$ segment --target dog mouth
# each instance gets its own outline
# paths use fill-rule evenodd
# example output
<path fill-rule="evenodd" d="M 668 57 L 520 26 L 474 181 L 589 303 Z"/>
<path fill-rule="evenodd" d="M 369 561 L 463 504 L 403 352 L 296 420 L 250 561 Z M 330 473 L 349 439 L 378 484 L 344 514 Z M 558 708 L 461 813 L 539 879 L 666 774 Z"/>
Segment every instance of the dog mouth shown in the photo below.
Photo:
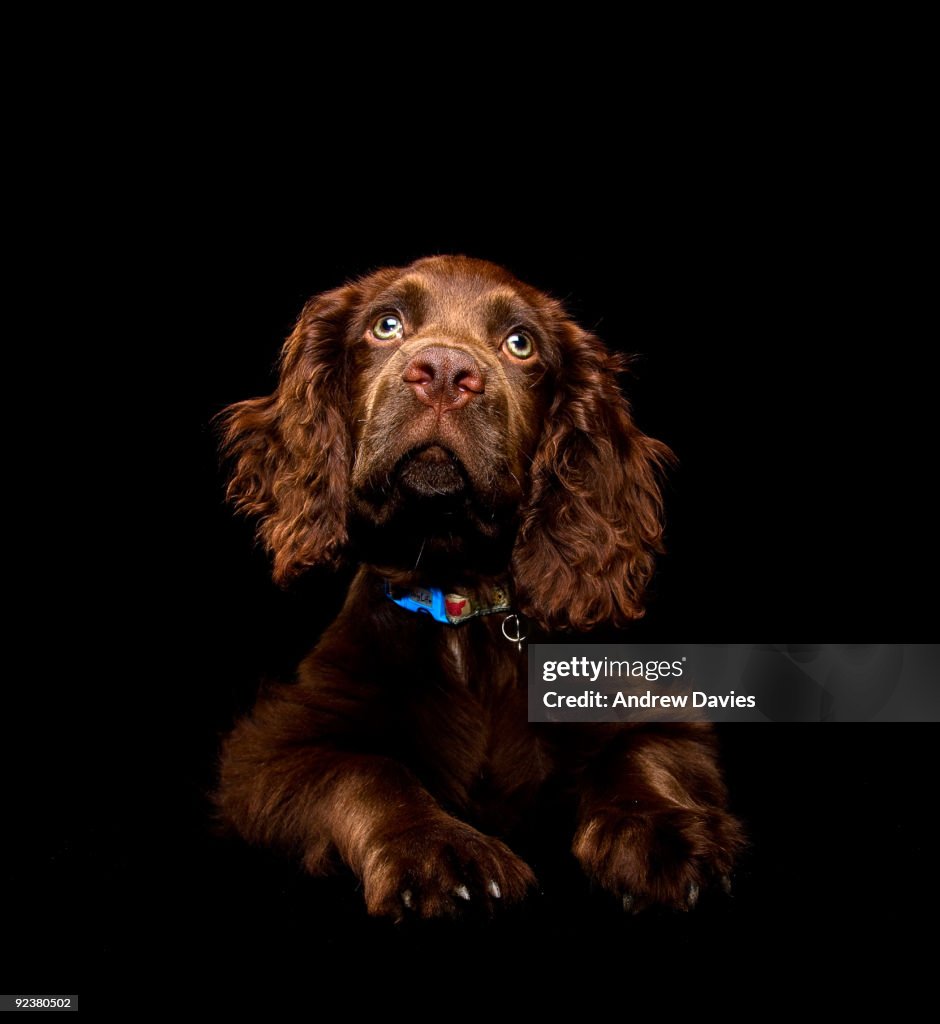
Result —
<path fill-rule="evenodd" d="M 355 488 L 349 516 L 349 540 L 361 561 L 377 566 L 414 570 L 419 564 L 424 572 L 438 575 L 453 572 L 455 564 L 471 566 L 474 572 L 504 572 L 515 533 L 516 501 L 506 499 L 500 490 L 482 491 L 473 465 L 468 466 L 451 448 L 436 438 L 425 439 L 405 450 L 387 470 L 371 472 L 367 486 Z M 489 473 L 494 481 L 502 479 L 494 470 Z"/>
<path fill-rule="evenodd" d="M 451 450 L 436 442 L 432 442 L 410 450 L 398 461 L 394 475 L 400 488 L 412 496 L 425 499 L 461 497 L 468 490 L 469 484 L 465 468 L 458 458 Z"/>

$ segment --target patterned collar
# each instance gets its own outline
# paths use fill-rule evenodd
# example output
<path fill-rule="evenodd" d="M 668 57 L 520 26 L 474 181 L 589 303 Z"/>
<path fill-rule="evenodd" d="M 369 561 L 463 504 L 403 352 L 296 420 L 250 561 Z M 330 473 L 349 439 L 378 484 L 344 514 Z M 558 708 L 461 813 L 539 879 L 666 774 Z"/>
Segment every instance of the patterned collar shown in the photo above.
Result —
<path fill-rule="evenodd" d="M 485 597 L 465 593 L 445 592 L 439 588 L 421 587 L 397 587 L 385 580 L 385 595 L 399 606 L 411 611 L 430 615 L 436 621 L 450 625 L 459 625 L 473 618 L 500 612 L 511 612 L 508 587 L 500 585 L 490 588 Z"/>

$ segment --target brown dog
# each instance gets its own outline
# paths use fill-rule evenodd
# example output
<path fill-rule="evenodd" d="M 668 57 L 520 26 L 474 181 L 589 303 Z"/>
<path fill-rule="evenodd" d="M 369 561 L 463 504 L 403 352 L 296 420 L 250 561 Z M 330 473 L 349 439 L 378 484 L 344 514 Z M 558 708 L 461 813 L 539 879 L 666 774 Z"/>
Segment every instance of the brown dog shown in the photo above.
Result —
<path fill-rule="evenodd" d="M 709 729 L 699 725 L 530 725 L 526 717 L 525 652 L 505 638 L 507 615 L 524 615 L 530 639 L 538 632 L 623 624 L 643 614 L 643 594 L 661 538 L 661 500 L 656 478 L 669 450 L 637 429 L 616 382 L 623 361 L 568 319 L 560 304 L 490 263 L 461 257 L 435 257 L 375 274 L 309 301 L 283 350 L 280 382 L 273 395 L 236 404 L 225 412 L 225 445 L 235 462 L 228 494 L 240 510 L 256 516 L 279 582 L 310 567 L 351 557 L 362 563 L 341 613 L 300 667 L 297 683 L 267 692 L 224 744 L 218 802 L 223 814 L 247 840 L 293 850 L 312 874 L 326 871 L 340 859 L 361 878 L 369 912 L 393 917 L 442 915 L 519 900 L 535 880 L 529 867 L 504 842 L 548 787 L 571 798 L 573 851 L 587 873 L 634 909 L 652 903 L 691 907 L 704 884 L 727 877 L 743 835 L 730 815 Z M 437 619 L 411 609 L 433 604 Z"/>

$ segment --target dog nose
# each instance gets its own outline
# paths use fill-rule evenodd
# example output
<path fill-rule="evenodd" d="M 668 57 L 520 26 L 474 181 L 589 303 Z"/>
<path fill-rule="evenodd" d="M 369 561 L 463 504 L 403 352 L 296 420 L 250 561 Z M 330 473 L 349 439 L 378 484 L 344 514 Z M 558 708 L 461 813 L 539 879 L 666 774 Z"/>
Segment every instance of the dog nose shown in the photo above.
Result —
<path fill-rule="evenodd" d="M 461 408 L 485 391 L 485 376 L 472 356 L 464 349 L 442 345 L 429 345 L 414 356 L 402 373 L 402 380 L 413 388 L 417 397 L 422 403 L 449 411 Z"/>

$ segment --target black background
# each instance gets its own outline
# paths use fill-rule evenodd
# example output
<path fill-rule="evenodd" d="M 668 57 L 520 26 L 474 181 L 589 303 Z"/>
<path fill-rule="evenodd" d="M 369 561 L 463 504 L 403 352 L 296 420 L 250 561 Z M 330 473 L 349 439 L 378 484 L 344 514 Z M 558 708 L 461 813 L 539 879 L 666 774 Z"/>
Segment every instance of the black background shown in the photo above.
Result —
<path fill-rule="evenodd" d="M 219 737 L 251 700 L 260 678 L 286 675 L 336 609 L 343 580 L 317 573 L 291 593 L 274 589 L 250 530 L 226 509 L 210 419 L 227 403 L 271 390 L 277 353 L 306 297 L 369 270 L 441 251 L 489 258 L 564 300 L 575 318 L 615 348 L 641 354 L 625 386 L 641 428 L 670 444 L 680 460 L 667 485 L 667 547 L 646 617 L 628 636 L 638 641 L 731 641 L 785 634 L 898 641 L 930 639 L 935 603 L 924 591 L 929 516 L 916 485 L 926 468 L 917 351 L 923 340 L 909 301 L 923 274 L 899 244 L 896 206 L 861 207 L 862 192 L 819 175 L 693 174 L 676 168 L 643 181 L 561 179 L 550 187 L 479 190 L 431 171 L 416 188 L 312 179 L 296 198 L 197 176 L 179 197 L 157 190 L 130 203 L 126 223 L 108 224 L 107 279 L 91 303 L 110 338 L 72 427 L 81 442 L 76 472 L 91 529 L 79 564 L 47 598 L 58 646 L 24 687 L 43 738 L 12 729 L 21 779 L 7 900 L 4 991 L 79 991 L 86 1009 L 114 1007 L 118 992 L 158 989 L 160 1003 L 186 985 L 198 1001 L 240 1004 L 250 992 L 300 1010 L 324 994 L 403 1001 L 430 982 L 485 993 L 495 981 L 548 994 L 584 982 L 595 969 L 632 984 L 656 968 L 746 973 L 780 991 L 788 979 L 831 974 L 834 959 L 853 965 L 917 956 L 910 925 L 926 913 L 935 856 L 933 726 L 745 726 L 721 732 L 732 800 L 753 838 L 732 899 L 709 898 L 697 912 L 624 918 L 584 885 L 562 857 L 543 857 L 543 896 L 486 928 L 435 925 L 405 930 L 366 918 L 353 880 L 312 881 L 278 858 L 213 836 L 207 802 Z M 89 496 L 93 472 L 111 483 L 107 501 Z M 50 291 L 60 288 L 64 259 L 47 274 Z M 69 230 L 69 266 L 79 249 Z"/>

